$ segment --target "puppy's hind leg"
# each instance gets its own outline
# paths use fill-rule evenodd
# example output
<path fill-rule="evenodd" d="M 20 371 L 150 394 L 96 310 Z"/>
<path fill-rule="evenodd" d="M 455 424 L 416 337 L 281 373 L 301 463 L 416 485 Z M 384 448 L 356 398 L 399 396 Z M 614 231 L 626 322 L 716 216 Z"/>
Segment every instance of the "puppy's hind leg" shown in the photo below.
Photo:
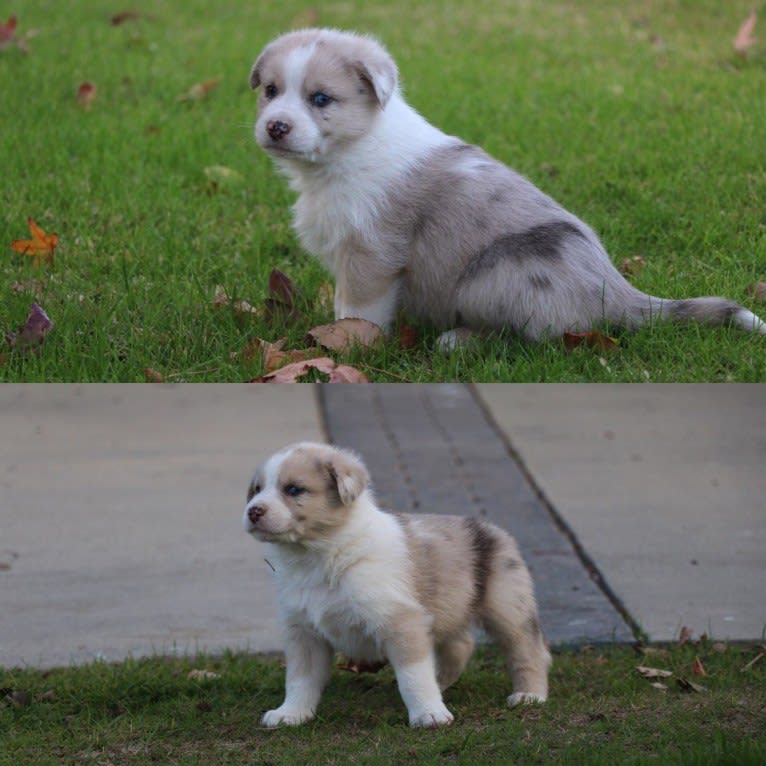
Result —
<path fill-rule="evenodd" d="M 438 645 L 436 650 L 437 676 L 439 687 L 442 692 L 451 686 L 461 675 L 473 652 L 475 640 L 469 631 L 459 636 L 453 638 Z"/>
<path fill-rule="evenodd" d="M 515 546 L 509 545 L 499 552 L 495 560 L 496 568 L 489 580 L 482 615 L 486 629 L 505 654 L 507 665 L 513 681 L 513 693 L 508 698 L 508 704 L 513 707 L 521 703 L 544 702 L 548 694 L 548 672 L 551 662 L 551 657 L 543 639 L 530 575 Z"/>

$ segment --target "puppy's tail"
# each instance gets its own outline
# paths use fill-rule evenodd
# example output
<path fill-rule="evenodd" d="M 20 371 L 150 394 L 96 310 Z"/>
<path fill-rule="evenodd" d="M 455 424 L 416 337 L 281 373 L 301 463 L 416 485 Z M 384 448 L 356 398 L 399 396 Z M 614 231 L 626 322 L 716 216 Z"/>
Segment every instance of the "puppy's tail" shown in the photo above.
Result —
<path fill-rule="evenodd" d="M 733 301 L 719 297 L 706 297 L 672 300 L 660 298 L 643 293 L 630 286 L 630 290 L 625 303 L 616 312 L 608 311 L 608 318 L 613 321 L 637 327 L 659 320 L 666 320 L 682 322 L 696 322 L 709 325 L 730 325 L 749 332 L 766 335 L 766 322 L 747 309 Z"/>

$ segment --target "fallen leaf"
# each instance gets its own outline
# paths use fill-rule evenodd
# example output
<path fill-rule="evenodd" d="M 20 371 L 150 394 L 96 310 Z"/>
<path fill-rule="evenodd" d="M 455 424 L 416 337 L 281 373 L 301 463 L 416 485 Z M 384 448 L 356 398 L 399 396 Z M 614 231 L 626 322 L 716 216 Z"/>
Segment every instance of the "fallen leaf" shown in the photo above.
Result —
<path fill-rule="evenodd" d="M 217 308 L 230 305 L 235 312 L 246 314 L 253 314 L 257 316 L 263 316 L 264 310 L 260 308 L 256 308 L 247 302 L 242 300 L 233 302 L 226 292 L 224 288 L 220 286 L 216 288 L 216 293 L 214 299 L 214 306 Z"/>
<path fill-rule="evenodd" d="M 40 227 L 35 222 L 30 215 L 28 218 L 28 225 L 33 238 L 29 240 L 16 240 L 11 243 L 11 247 L 14 251 L 24 254 L 33 256 L 34 260 L 34 265 L 39 265 L 41 257 L 47 263 L 53 264 L 55 249 L 58 243 L 58 235 L 55 233 L 47 233 Z"/>
<path fill-rule="evenodd" d="M 141 15 L 139 11 L 129 10 L 127 11 L 119 12 L 111 16 L 111 26 L 117 26 L 129 21 L 134 21 L 139 19 Z"/>
<path fill-rule="evenodd" d="M 760 652 L 756 657 L 741 668 L 741 672 L 746 672 L 750 670 L 754 665 L 766 656 L 766 652 Z"/>
<path fill-rule="evenodd" d="M 640 273 L 645 266 L 645 260 L 641 255 L 637 255 L 630 258 L 622 259 L 620 266 L 620 270 L 623 275 L 628 276 L 634 276 Z"/>
<path fill-rule="evenodd" d="M 189 672 L 187 676 L 188 679 L 198 681 L 205 681 L 219 679 L 220 675 L 216 673 L 211 671 L 198 669 L 194 669 Z"/>
<path fill-rule="evenodd" d="M 646 666 L 637 666 L 636 669 L 645 679 L 666 678 L 672 677 L 673 673 L 670 671 L 660 669 Z"/>
<path fill-rule="evenodd" d="M 36 348 L 42 344 L 47 334 L 52 329 L 53 324 L 47 314 L 37 303 L 33 303 L 28 314 L 26 321 L 16 332 L 6 332 L 6 339 L 11 349 L 23 350 Z"/>
<path fill-rule="evenodd" d="M 723 642 L 714 642 L 711 647 L 712 650 L 718 653 L 724 653 L 728 651 L 728 645 Z"/>
<path fill-rule="evenodd" d="M 348 350 L 353 344 L 368 348 L 373 346 L 381 340 L 384 336 L 382 329 L 377 325 L 364 319 L 352 318 L 344 318 L 331 323 L 315 327 L 308 331 L 305 342 L 311 342 L 319 345 L 326 349 L 342 351 Z"/>
<path fill-rule="evenodd" d="M 198 711 L 202 713 L 209 713 L 213 711 L 212 705 L 208 702 L 203 700 L 198 702 L 196 706 Z"/>
<path fill-rule="evenodd" d="M 688 643 L 693 643 L 693 631 L 686 626 L 682 626 L 679 635 L 678 646 L 681 647 Z"/>
<path fill-rule="evenodd" d="M 225 166 L 217 165 L 206 167 L 202 170 L 213 188 L 224 188 L 236 186 L 244 183 L 245 179 L 243 175 L 237 171 Z"/>
<path fill-rule="evenodd" d="M 698 676 L 706 676 L 707 674 L 701 661 L 697 656 L 693 663 L 692 667 L 692 671 L 693 675 Z"/>
<path fill-rule="evenodd" d="M 753 47 L 758 41 L 753 33 L 758 14 L 753 10 L 741 25 L 733 41 L 733 45 L 736 52 L 740 54 L 746 54 L 749 48 Z"/>
<path fill-rule="evenodd" d="M 15 42 L 16 38 L 17 19 L 16 16 L 11 16 L 6 23 L 0 23 L 0 50 Z"/>
<path fill-rule="evenodd" d="M 649 685 L 652 686 L 652 687 L 661 691 L 667 691 L 669 687 L 667 685 L 660 682 L 655 682 Z"/>
<path fill-rule="evenodd" d="M 221 81 L 222 77 L 216 77 L 194 84 L 186 91 L 177 97 L 177 101 L 199 101 L 205 99 L 210 93 Z"/>
<path fill-rule="evenodd" d="M 364 673 L 368 673 L 372 674 L 377 673 L 387 665 L 387 661 L 381 661 L 375 662 L 362 660 L 358 661 L 343 657 L 337 664 L 337 668 L 341 670 L 357 674 Z"/>
<path fill-rule="evenodd" d="M 24 690 L 15 690 L 8 694 L 6 698 L 14 707 L 26 707 L 31 705 L 33 699 L 31 694 Z"/>
<path fill-rule="evenodd" d="M 291 309 L 294 307 L 294 299 L 296 294 L 296 290 L 291 279 L 279 269 L 274 268 L 270 273 L 268 281 L 268 286 L 269 292 L 272 297 L 282 301 Z"/>
<path fill-rule="evenodd" d="M 562 337 L 564 345 L 567 351 L 571 351 L 580 346 L 586 346 L 603 352 L 619 350 L 619 343 L 616 339 L 597 331 L 588 331 L 590 332 L 574 333 L 565 332 Z"/>
<path fill-rule="evenodd" d="M 155 369 L 148 367 L 144 369 L 144 376 L 147 381 L 153 383 L 162 383 L 166 381 L 163 375 Z"/>
<path fill-rule="evenodd" d="M 289 363 L 300 362 L 318 355 L 310 350 L 301 349 L 295 350 L 283 350 L 286 339 L 281 339 L 273 343 L 254 337 L 241 352 L 233 354 L 233 358 L 242 358 L 247 362 L 252 362 L 255 357 L 262 359 L 266 372 L 270 373 Z"/>
<path fill-rule="evenodd" d="M 256 379 L 251 382 L 272 383 L 296 383 L 303 377 L 309 374 L 311 370 L 315 370 L 328 376 L 328 382 L 333 383 L 351 382 L 368 383 L 369 381 L 364 374 L 352 367 L 345 365 L 339 365 L 329 357 L 322 357 L 289 364 L 271 373 Z"/>
<path fill-rule="evenodd" d="M 417 331 L 410 325 L 405 324 L 401 326 L 399 334 L 399 349 L 411 349 L 417 345 Z"/>
<path fill-rule="evenodd" d="M 746 293 L 753 296 L 754 301 L 762 303 L 766 303 L 766 282 L 758 282 L 750 285 L 745 288 Z"/>
<path fill-rule="evenodd" d="M 327 281 L 323 281 L 320 285 L 317 292 L 317 296 L 314 302 L 315 307 L 325 312 L 334 310 L 334 289 L 333 284 Z"/>
<path fill-rule="evenodd" d="M 683 691 L 691 693 L 702 693 L 708 690 L 705 687 L 699 684 L 694 683 L 683 677 L 681 677 L 676 679 L 676 683 L 681 689 Z"/>
<path fill-rule="evenodd" d="M 86 111 L 91 109 L 93 100 L 95 99 L 97 88 L 94 83 L 86 81 L 80 85 L 77 91 L 77 99 L 79 103 Z"/>

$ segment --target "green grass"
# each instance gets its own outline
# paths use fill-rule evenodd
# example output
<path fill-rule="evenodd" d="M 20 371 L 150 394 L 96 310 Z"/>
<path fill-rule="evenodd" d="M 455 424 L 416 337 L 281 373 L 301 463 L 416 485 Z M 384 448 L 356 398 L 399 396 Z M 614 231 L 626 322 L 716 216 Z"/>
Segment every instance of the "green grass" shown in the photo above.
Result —
<path fill-rule="evenodd" d="M 248 71 L 261 46 L 312 6 L 291 0 L 269 3 L 164 0 L 147 5 L 146 15 L 113 28 L 108 19 L 120 8 L 108 0 L 66 4 L 49 0 L 29 0 L 5 10 L 18 13 L 20 33 L 37 28 L 27 55 L 11 47 L 0 52 L 3 99 L 0 204 L 0 331 L 16 330 L 34 300 L 43 306 L 56 325 L 37 354 L 0 349 L 0 381 L 136 381 L 151 367 L 168 380 L 241 381 L 262 374 L 260 363 L 231 357 L 255 337 L 273 340 L 286 335 L 292 347 L 300 347 L 306 330 L 333 317 L 311 299 L 328 274 L 300 249 L 289 227 L 290 192 L 252 138 L 256 99 L 247 86 Z M 390 1 L 321 4 L 318 23 L 376 33 L 397 57 L 409 100 L 439 127 L 480 145 L 524 173 L 599 231 L 615 261 L 642 254 L 647 266 L 633 281 L 642 290 L 671 298 L 719 293 L 759 310 L 744 288 L 766 278 L 766 99 L 766 59 L 762 47 L 745 58 L 734 55 L 730 41 L 751 7 L 751 0 L 529 2 L 492 0 L 433 3 Z M 353 351 L 349 358 L 374 380 L 589 381 L 766 381 L 766 340 L 732 330 L 663 325 L 621 337 L 621 350 L 602 362 L 594 350 L 566 353 L 558 342 L 530 344 L 512 338 L 488 339 L 473 350 L 447 356 L 433 351 L 434 329 L 419 327 L 416 347 L 401 350 L 395 340 L 372 352 Z M 213 306 L 216 286 L 257 306 L 265 298 L 267 276 L 274 266 L 289 274 L 303 291 L 302 317 L 288 328 Z M 31 258 L 11 252 L 10 241 L 26 237 L 29 216 L 61 237 L 54 267 L 33 268 Z M 216 77 L 223 79 L 204 101 L 176 101 L 192 84 Z M 234 169 L 243 180 L 213 186 L 204 169 L 217 164 Z M 85 80 L 96 82 L 97 94 L 89 112 L 79 106 L 74 93 Z"/>
<path fill-rule="evenodd" d="M 281 703 L 284 671 L 275 660 L 239 655 L 191 660 L 154 659 L 45 671 L 0 669 L 0 765 L 107 764 L 114 766 L 138 763 L 273 766 L 299 764 L 523 764 L 762 764 L 766 759 L 766 734 L 763 727 L 766 663 L 762 660 L 744 673 L 741 668 L 756 656 L 758 649 L 729 647 L 722 653 L 706 642 L 697 647 L 673 648 L 666 655 L 637 657 L 629 647 L 562 653 L 556 655 L 551 677 L 551 698 L 546 705 L 510 710 L 503 704 L 509 690 L 497 652 L 487 648 L 478 653 L 459 682 L 447 692 L 446 702 L 457 718 L 452 726 L 438 730 L 410 730 L 390 668 L 376 675 L 354 675 L 335 670 L 315 721 L 296 729 L 265 730 L 258 724 L 263 711 Z M 656 690 L 634 670 L 639 663 L 667 669 L 705 685 L 701 693 L 683 693 L 671 678 L 667 692 Z M 201 682 L 188 679 L 191 668 L 204 668 L 220 675 L 214 680 Z M 694 657 L 700 657 L 708 674 L 705 678 L 690 675 Z"/>

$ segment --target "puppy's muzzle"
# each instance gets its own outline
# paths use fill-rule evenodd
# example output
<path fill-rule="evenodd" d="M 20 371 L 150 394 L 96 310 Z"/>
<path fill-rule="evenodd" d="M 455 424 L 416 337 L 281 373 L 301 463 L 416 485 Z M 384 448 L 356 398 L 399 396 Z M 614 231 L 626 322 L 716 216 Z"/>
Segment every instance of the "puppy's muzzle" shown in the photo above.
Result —
<path fill-rule="evenodd" d="M 255 505 L 248 508 L 247 512 L 247 516 L 249 521 L 251 525 L 256 526 L 258 521 L 264 516 L 266 512 L 266 507 L 259 505 Z"/>
<path fill-rule="evenodd" d="M 267 123 L 267 131 L 272 140 L 279 141 L 291 132 L 291 124 L 278 120 L 272 120 Z"/>

